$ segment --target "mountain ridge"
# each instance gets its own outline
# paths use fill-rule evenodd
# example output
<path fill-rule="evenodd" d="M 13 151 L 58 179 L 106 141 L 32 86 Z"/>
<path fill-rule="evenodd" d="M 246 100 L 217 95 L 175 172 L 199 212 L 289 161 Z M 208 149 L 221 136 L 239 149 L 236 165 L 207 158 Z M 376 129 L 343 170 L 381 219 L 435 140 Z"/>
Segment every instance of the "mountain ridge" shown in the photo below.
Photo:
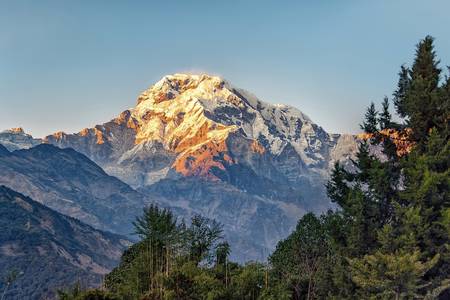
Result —
<path fill-rule="evenodd" d="M 103 276 L 116 266 L 123 250 L 130 244 L 124 237 L 99 231 L 73 218 L 61 214 L 19 193 L 4 186 L 0 185 L 0 223 L 3 229 L 0 234 L 0 275 L 3 279 L 11 270 L 19 271 L 19 276 L 5 295 L 5 299 L 28 299 L 55 298 L 57 288 L 65 288 L 81 280 L 81 284 L 86 287 L 96 287 L 100 286 Z M 0 290 L 4 288 L 0 281 Z"/>
<path fill-rule="evenodd" d="M 0 184 L 7 186 L 59 212 L 76 218 L 99 229 L 112 231 L 123 234 L 130 234 L 132 227 L 131 223 L 144 205 L 144 197 L 116 178 L 107 174 L 96 164 L 84 155 L 70 148 L 62 149 L 49 144 L 40 144 L 32 148 L 17 150 L 0 155 Z"/>
<path fill-rule="evenodd" d="M 333 207 L 328 198 L 324 187 L 332 167 L 336 161 L 348 162 L 356 153 L 357 137 L 350 135 L 329 134 L 299 110 L 290 106 L 268 104 L 247 91 L 235 87 L 225 80 L 217 76 L 176 74 L 166 76 L 139 95 L 135 107 L 124 111 L 110 121 L 72 134 L 60 132 L 48 136 L 39 141 L 63 148 L 72 148 L 85 155 L 103 168 L 106 173 L 118 178 L 151 200 L 174 209 L 187 219 L 194 213 L 200 213 L 223 223 L 227 237 L 235 236 L 233 246 L 242 244 L 241 240 L 248 240 L 251 245 L 235 247 L 235 258 L 240 261 L 262 259 L 272 250 L 278 240 L 285 237 L 294 227 L 299 217 L 307 211 L 322 212 Z M 265 224 L 269 218 L 280 221 L 283 226 L 274 229 Z"/>

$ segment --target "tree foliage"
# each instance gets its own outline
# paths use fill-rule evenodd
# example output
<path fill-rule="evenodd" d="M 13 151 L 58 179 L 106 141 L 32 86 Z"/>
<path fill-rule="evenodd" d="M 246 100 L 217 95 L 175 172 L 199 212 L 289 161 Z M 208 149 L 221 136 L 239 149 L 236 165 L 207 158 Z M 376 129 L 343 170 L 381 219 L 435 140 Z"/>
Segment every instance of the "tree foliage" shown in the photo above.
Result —
<path fill-rule="evenodd" d="M 287 282 L 293 299 L 347 299 L 351 298 L 368 299 L 446 299 L 450 297 L 450 244 L 449 150 L 450 84 L 448 75 L 442 80 L 441 73 L 431 37 L 427 36 L 418 44 L 413 66 L 401 66 L 397 88 L 393 95 L 393 103 L 401 122 L 394 122 L 390 110 L 388 97 L 383 99 L 380 112 L 372 102 L 368 108 L 361 126 L 366 133 L 366 140 L 361 142 L 358 152 L 351 166 L 336 164 L 327 185 L 327 191 L 330 198 L 340 208 L 321 217 L 306 215 L 300 222 L 293 234 L 279 244 L 271 259 L 274 277 Z M 314 280 L 317 284 L 317 292 L 309 293 L 306 280 L 308 273 L 305 267 L 309 260 L 308 255 L 301 256 L 302 251 L 314 253 L 315 240 L 308 240 L 316 232 L 321 232 L 321 246 L 324 251 L 319 264 L 323 272 L 317 272 Z M 399 142 L 399 136 L 406 136 L 406 140 Z"/>

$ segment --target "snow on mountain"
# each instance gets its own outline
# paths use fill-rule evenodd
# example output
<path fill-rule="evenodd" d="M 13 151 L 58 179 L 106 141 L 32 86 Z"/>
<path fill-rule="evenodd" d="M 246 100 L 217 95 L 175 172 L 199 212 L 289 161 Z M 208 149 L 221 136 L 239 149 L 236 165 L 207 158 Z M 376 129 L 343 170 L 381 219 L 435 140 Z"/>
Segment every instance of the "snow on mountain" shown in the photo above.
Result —
<path fill-rule="evenodd" d="M 250 93 L 234 86 L 220 77 L 205 75 L 174 74 L 166 76 L 139 95 L 135 107 L 123 112 L 116 118 L 106 123 L 71 134 L 60 132 L 46 137 L 44 141 L 64 148 L 71 147 L 92 159 L 111 175 L 115 176 L 159 202 L 171 207 L 184 216 L 197 212 L 217 219 L 225 225 L 225 231 L 232 241 L 238 259 L 261 259 L 271 250 L 279 239 L 287 235 L 301 215 L 307 211 L 319 212 L 331 207 L 324 189 L 331 168 L 337 160 L 347 161 L 355 154 L 357 147 L 357 138 L 350 135 L 330 134 L 297 109 L 291 106 L 265 103 Z"/>
<path fill-rule="evenodd" d="M 17 128 L 13 128 L 6 130 L 0 132 L 0 143 L 4 146 L 10 151 L 21 149 L 25 149 L 30 148 L 39 144 L 42 143 L 42 140 L 33 138 L 32 136 L 24 132 L 23 128 L 19 127 Z"/>
<path fill-rule="evenodd" d="M 330 135 L 296 108 L 285 105 L 274 105 L 263 102 L 253 95 L 232 85 L 219 77 L 206 75 L 175 74 L 164 77 L 154 85 L 139 95 L 136 107 L 123 112 L 119 117 L 107 123 L 70 135 L 60 132 L 46 138 L 47 142 L 63 146 L 70 146 L 86 154 L 102 165 L 107 171 L 135 187 L 140 187 L 155 183 L 171 170 L 183 175 L 198 175 L 214 178 L 210 168 L 224 169 L 226 164 L 233 164 L 227 141 L 231 135 L 237 135 L 252 146 L 248 149 L 268 152 L 276 158 L 292 148 L 305 167 L 321 176 L 325 176 L 334 162 L 340 158 L 342 139 L 351 144 L 350 148 L 356 148 L 351 136 Z M 123 169 L 123 166 L 131 162 L 134 164 L 139 157 L 145 161 L 145 167 L 139 167 L 136 171 Z M 164 163 L 153 161 L 149 164 L 148 153 L 159 154 L 172 157 Z"/>

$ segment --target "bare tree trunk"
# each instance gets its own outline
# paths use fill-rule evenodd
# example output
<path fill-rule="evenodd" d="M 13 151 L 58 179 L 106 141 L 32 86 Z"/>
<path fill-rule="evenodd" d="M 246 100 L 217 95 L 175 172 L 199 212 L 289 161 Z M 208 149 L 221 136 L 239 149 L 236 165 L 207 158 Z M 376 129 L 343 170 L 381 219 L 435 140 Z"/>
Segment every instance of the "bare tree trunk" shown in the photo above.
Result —
<path fill-rule="evenodd" d="M 312 277 L 311 275 L 309 276 L 308 289 L 307 300 L 310 300 L 311 298 L 311 291 L 312 281 Z"/>
<path fill-rule="evenodd" d="M 267 290 L 268 286 L 268 269 L 266 266 L 265 273 L 265 287 Z"/>
<path fill-rule="evenodd" d="M 166 260 L 166 277 L 170 276 L 169 275 L 169 247 L 167 247 Z"/>
<path fill-rule="evenodd" d="M 225 258 L 225 283 L 227 289 L 228 287 L 228 260 L 226 256 Z"/>

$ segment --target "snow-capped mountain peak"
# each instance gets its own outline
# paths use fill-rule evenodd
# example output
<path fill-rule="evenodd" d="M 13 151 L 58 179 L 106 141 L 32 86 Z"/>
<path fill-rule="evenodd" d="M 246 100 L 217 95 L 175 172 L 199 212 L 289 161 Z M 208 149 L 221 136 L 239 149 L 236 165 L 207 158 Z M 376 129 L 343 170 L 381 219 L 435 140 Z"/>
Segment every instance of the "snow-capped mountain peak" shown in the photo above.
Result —
<path fill-rule="evenodd" d="M 299 140 L 302 134 L 300 127 L 307 129 L 317 128 L 308 117 L 294 107 L 277 104 L 269 104 L 260 100 L 255 96 L 244 90 L 236 88 L 220 77 L 207 75 L 174 74 L 166 76 L 139 96 L 137 106 L 131 110 L 133 116 L 140 123 L 136 143 L 152 140 L 162 141 L 171 148 L 178 148 L 178 140 L 183 137 L 183 139 L 207 135 L 212 138 L 226 138 L 229 133 L 241 129 L 247 138 L 251 139 L 262 140 L 267 143 L 271 152 L 278 155 L 289 141 Z M 304 149 L 301 143 L 297 143 L 295 148 L 300 154 Z M 312 133 L 302 132 L 307 135 Z"/>
<path fill-rule="evenodd" d="M 19 127 L 8 129 L 0 132 L 0 143 L 4 145 L 9 151 L 25 148 L 29 148 L 41 143 L 42 141 L 38 139 L 33 138 L 31 135 L 26 133 L 23 128 Z"/>

